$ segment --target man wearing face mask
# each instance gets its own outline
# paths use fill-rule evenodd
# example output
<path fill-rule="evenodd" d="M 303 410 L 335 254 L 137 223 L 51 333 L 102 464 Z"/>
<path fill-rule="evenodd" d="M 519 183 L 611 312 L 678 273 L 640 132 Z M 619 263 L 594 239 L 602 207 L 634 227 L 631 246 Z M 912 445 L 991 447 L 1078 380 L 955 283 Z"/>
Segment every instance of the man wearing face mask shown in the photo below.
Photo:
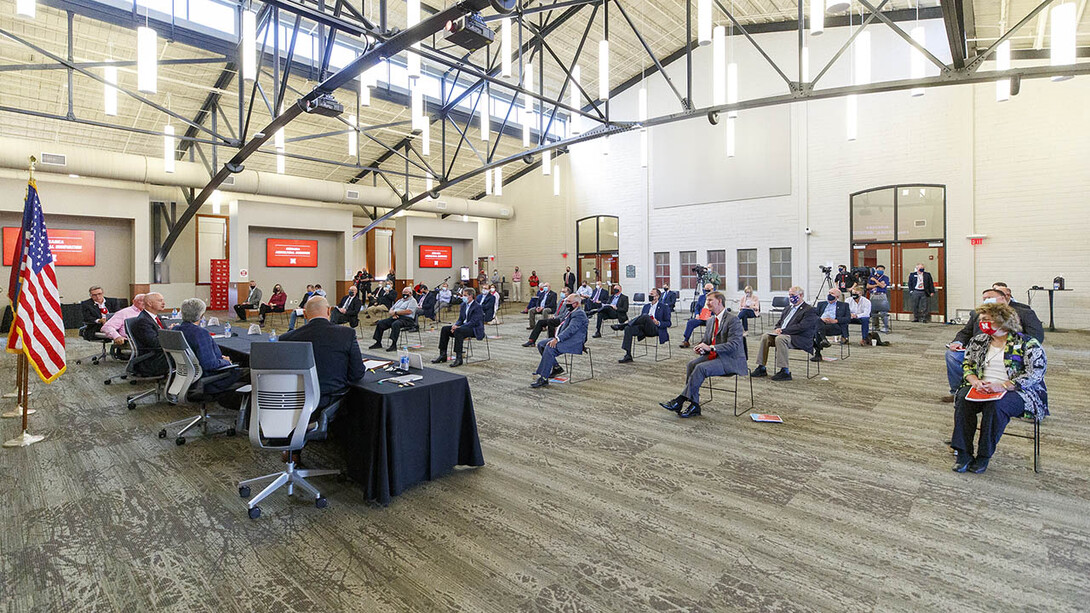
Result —
<path fill-rule="evenodd" d="M 881 316 L 881 333 L 890 333 L 889 322 L 889 311 L 890 307 L 889 298 L 890 279 L 886 274 L 884 265 L 878 264 L 875 268 L 873 273 L 867 282 L 867 290 L 869 291 L 873 312 Z"/>
<path fill-rule="evenodd" d="M 392 283 L 386 282 L 377 289 L 372 306 L 368 307 L 364 310 L 364 315 L 369 319 L 374 317 L 383 318 L 387 316 L 391 307 L 393 306 L 395 296 Z"/>
<path fill-rule="evenodd" d="M 602 281 L 596 281 L 595 286 L 585 302 L 585 309 L 589 315 L 596 313 L 607 299 L 609 295 L 609 289 L 603 286 Z"/>
<path fill-rule="evenodd" d="M 550 289 L 549 283 L 541 283 L 541 290 L 538 295 L 538 303 L 533 307 L 528 309 L 528 330 L 532 330 L 536 323 L 537 317 L 547 317 L 556 311 L 557 307 L 557 294 Z"/>
<path fill-rule="evenodd" d="M 391 352 L 397 349 L 397 340 L 402 329 L 413 325 L 415 313 L 418 306 L 416 301 L 413 297 L 411 288 L 405 287 L 402 291 L 402 298 L 391 306 L 388 317 L 377 322 L 373 337 L 375 342 L 368 349 L 377 349 L 382 347 L 382 336 L 384 331 L 390 330 L 390 345 L 386 350 Z"/>
<path fill-rule="evenodd" d="M 935 289 L 931 274 L 926 272 L 922 263 L 917 263 L 914 272 L 909 275 L 907 286 L 909 290 L 910 304 L 913 310 L 913 322 L 930 323 L 930 297 L 935 294 Z"/>
<path fill-rule="evenodd" d="M 816 310 L 820 313 L 820 323 L 816 337 L 815 350 L 810 361 L 818 361 L 822 360 L 821 349 L 829 345 L 827 337 L 832 336 L 838 337 L 838 342 L 845 345 L 848 341 L 848 326 L 851 320 L 850 309 L 849 305 L 840 301 L 841 293 L 839 289 L 830 289 L 825 303 L 817 306 Z"/>
<path fill-rule="evenodd" d="M 562 304 L 562 312 L 566 313 L 560 320 L 555 337 L 551 339 L 542 341 L 537 345 L 542 356 L 536 371 L 537 379 L 531 384 L 531 388 L 539 388 L 548 385 L 550 378 L 558 375 L 564 370 L 557 363 L 557 359 L 560 354 L 569 353 L 575 354 L 582 353 L 586 341 L 589 321 L 585 312 L 580 306 L 581 296 L 574 293 L 567 296 Z"/>
<path fill-rule="evenodd" d="M 555 334 L 556 329 L 567 316 L 571 308 L 572 301 L 568 300 L 566 290 L 561 289 L 560 308 L 554 317 L 544 318 L 539 319 L 529 337 L 528 341 L 522 344 L 523 347 L 531 347 L 537 344 L 539 337 L 543 330 L 548 330 L 547 337 L 552 338 Z"/>
<path fill-rule="evenodd" d="M 662 291 L 657 288 L 652 288 L 649 293 L 650 302 L 644 306 L 640 315 L 624 324 L 613 325 L 613 329 L 624 329 L 622 348 L 625 353 L 618 363 L 631 363 L 634 359 L 631 353 L 631 349 L 634 337 L 641 341 L 646 337 L 657 336 L 660 344 L 668 341 L 668 329 L 672 323 L 670 317 L 671 309 L 662 299 Z"/>
<path fill-rule="evenodd" d="M 353 327 L 358 326 L 358 317 L 362 304 L 357 295 L 357 290 L 355 286 L 348 287 L 348 294 L 343 298 L 338 306 L 333 308 L 329 319 L 331 323 L 335 324 L 348 323 Z"/>
<path fill-rule="evenodd" d="M 687 321 L 683 341 L 680 345 L 681 348 L 690 348 L 690 337 L 697 327 L 702 327 L 712 314 L 710 310 L 706 306 L 707 296 L 713 291 L 714 287 L 711 283 L 704 284 L 704 291 L 691 305 L 692 317 Z"/>
<path fill-rule="evenodd" d="M 842 264 L 838 268 L 838 272 L 834 279 L 838 290 L 843 294 L 847 293 L 855 281 L 854 277 L 847 271 L 847 266 Z"/>
<path fill-rule="evenodd" d="M 858 285 L 851 288 L 850 298 L 848 302 L 850 313 L 850 323 L 860 325 L 862 337 L 859 344 L 864 345 L 868 344 L 871 307 L 871 302 L 866 298 L 862 296 L 862 292 Z"/>
<path fill-rule="evenodd" d="M 592 337 L 595 338 L 601 338 L 601 327 L 604 319 L 618 319 L 618 325 L 623 326 L 628 318 L 627 313 L 629 306 L 629 300 L 627 296 L 622 293 L 622 288 L 619 284 L 615 284 L 608 302 L 602 305 L 597 312 L 596 331 Z"/>
<path fill-rule="evenodd" d="M 803 300 L 803 291 L 798 285 L 789 289 L 789 308 L 785 309 L 773 332 L 762 335 L 758 364 L 750 376 L 760 377 L 767 376 L 766 364 L 769 349 L 774 343 L 776 348 L 775 362 L 776 374 L 772 377 L 772 381 L 783 381 L 792 379 L 788 366 L 790 349 L 797 349 L 811 354 L 814 350 L 814 340 L 820 320 L 817 310 Z"/>

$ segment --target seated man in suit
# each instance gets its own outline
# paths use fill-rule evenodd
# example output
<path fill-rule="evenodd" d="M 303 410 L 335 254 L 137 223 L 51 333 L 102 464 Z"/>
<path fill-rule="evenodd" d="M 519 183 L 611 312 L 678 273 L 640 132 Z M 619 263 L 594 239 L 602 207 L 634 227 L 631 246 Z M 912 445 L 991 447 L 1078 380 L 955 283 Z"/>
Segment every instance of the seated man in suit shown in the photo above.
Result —
<path fill-rule="evenodd" d="M 704 284 L 704 292 L 692 303 L 691 310 L 693 316 L 687 321 L 683 341 L 680 345 L 681 348 L 690 348 L 689 340 L 696 327 L 704 326 L 706 321 L 711 316 L 710 310 L 706 305 L 706 300 L 709 293 L 713 291 L 714 287 L 711 283 Z"/>
<path fill-rule="evenodd" d="M 546 318 L 539 319 L 529 337 L 528 341 L 522 344 L 525 347 L 531 347 L 536 344 L 540 335 L 543 330 L 548 329 L 547 338 L 552 338 L 555 334 L 556 329 L 567 315 L 570 310 L 571 303 L 567 299 L 566 288 L 562 290 L 560 301 L 560 308 L 555 316 Z"/>
<path fill-rule="evenodd" d="M 133 297 L 132 305 L 119 310 L 111 316 L 109 320 L 102 326 L 100 332 L 113 342 L 111 349 L 111 354 L 118 359 L 122 358 L 121 350 L 126 344 L 127 338 L 124 326 L 125 320 L 138 316 L 144 307 L 145 294 L 138 294 Z"/>
<path fill-rule="evenodd" d="M 777 372 L 772 378 L 773 381 L 792 380 L 788 366 L 790 349 L 798 349 L 810 354 L 814 349 L 814 340 L 820 319 L 817 311 L 803 300 L 803 290 L 796 285 L 789 289 L 789 306 L 784 311 L 773 332 L 763 334 L 757 367 L 752 371 L 751 376 L 760 377 L 767 376 L 766 365 L 769 347 L 774 343 L 776 348 L 775 365 Z"/>
<path fill-rule="evenodd" d="M 687 382 L 683 393 L 670 402 L 659 404 L 668 410 L 677 411 L 680 417 L 686 418 L 701 414 L 699 395 L 699 390 L 705 379 L 710 376 L 741 375 L 749 374 L 744 349 L 743 329 L 740 322 L 735 315 L 725 309 L 726 297 L 720 292 L 713 291 L 708 294 L 706 302 L 707 308 L 712 314 L 710 325 L 706 326 L 702 341 L 693 350 L 698 356 L 687 364 Z M 690 403 L 688 407 L 681 408 L 686 400 Z"/>
<path fill-rule="evenodd" d="M 377 322 L 373 337 L 375 342 L 368 349 L 382 348 L 381 338 L 384 331 L 390 330 L 390 345 L 386 350 L 391 352 L 397 350 L 397 342 L 400 332 L 404 328 L 408 328 L 414 326 L 417 302 L 413 297 L 411 288 L 407 286 L 402 290 L 402 299 L 393 304 L 389 311 L 390 316 Z"/>
<path fill-rule="evenodd" d="M 595 314 L 607 300 L 609 296 L 609 290 L 608 286 L 603 286 L 602 281 L 596 281 L 595 286 L 591 291 L 590 295 L 584 302 L 584 307 L 589 316 Z"/>
<path fill-rule="evenodd" d="M 822 360 L 821 349 L 829 345 L 828 336 L 838 337 L 838 344 L 847 344 L 848 340 L 849 326 L 851 319 L 850 306 L 846 303 L 840 301 L 841 293 L 839 289 L 832 288 L 827 295 L 826 302 L 815 307 L 819 314 L 820 320 L 815 338 L 815 351 L 810 361 L 818 361 Z"/>
<path fill-rule="evenodd" d="M 597 312 L 596 330 L 592 338 L 601 338 L 601 328 L 604 319 L 617 319 L 619 323 L 623 325 L 628 319 L 629 298 L 622 293 L 622 288 L 620 284 L 614 284 L 611 295 L 607 302 L 601 305 Z"/>
<path fill-rule="evenodd" d="M 288 331 L 294 330 L 298 317 L 303 314 L 306 302 L 313 296 L 316 295 L 314 285 L 308 284 L 307 286 L 307 290 L 304 294 L 297 308 L 292 310 L 289 320 Z"/>
<path fill-rule="evenodd" d="M 624 338 L 622 344 L 625 353 L 618 363 L 629 363 L 633 361 L 631 350 L 634 336 L 639 340 L 648 337 L 657 335 L 660 343 L 669 342 L 667 328 L 671 325 L 670 308 L 665 302 L 661 300 L 662 294 L 658 288 L 652 288 L 649 293 L 651 302 L 644 305 L 641 315 L 629 321 L 625 324 L 616 324 L 611 327 L 616 330 L 624 329 Z"/>
<path fill-rule="evenodd" d="M 232 369 L 224 372 L 224 377 L 204 386 L 204 393 L 210 396 L 219 395 L 217 402 L 226 408 L 236 410 L 241 406 L 242 396 L 233 392 L 249 381 L 249 370 L 244 368 L 233 368 L 230 359 L 221 352 L 208 330 L 200 327 L 198 323 L 206 311 L 206 304 L 198 298 L 190 298 L 183 301 L 180 306 L 181 322 L 173 327 L 182 333 L 197 359 L 202 371 L 202 379 L 225 369 Z"/>
<path fill-rule="evenodd" d="M 482 306 L 483 320 L 486 323 L 491 322 L 495 315 L 497 303 L 497 299 L 492 290 L 493 286 L 487 283 L 481 284 L 481 293 L 476 297 L 476 301 Z"/>
<path fill-rule="evenodd" d="M 325 297 L 315 296 L 308 300 L 305 309 L 306 324 L 298 329 L 285 333 L 280 337 L 280 341 L 311 342 L 321 394 L 317 408 L 311 417 L 311 421 L 317 421 L 321 410 L 346 393 L 350 384 L 362 378 L 365 373 L 362 356 L 354 332 L 350 329 L 333 325 L 330 316 L 332 312 Z"/>
<path fill-rule="evenodd" d="M 537 296 L 538 302 L 532 307 L 528 307 L 528 317 L 529 321 L 527 330 L 532 330 L 538 317 L 547 317 L 557 311 L 557 294 L 550 290 L 549 282 L 541 283 L 541 290 Z"/>
<path fill-rule="evenodd" d="M 257 286 L 255 280 L 251 279 L 249 282 L 249 293 L 245 301 L 239 303 L 233 306 L 239 321 L 246 321 L 246 309 L 257 310 L 262 302 L 262 292 Z"/>
<path fill-rule="evenodd" d="M 369 319 L 373 317 L 385 317 L 397 298 L 393 290 L 393 286 L 392 282 L 384 282 L 376 291 L 369 307 L 364 310 L 364 315 Z"/>
<path fill-rule="evenodd" d="M 138 362 L 134 364 L 134 371 L 138 376 L 147 377 L 163 376 L 168 373 L 169 367 L 166 356 L 159 342 L 158 332 L 163 326 L 157 315 L 165 308 L 165 300 L 161 294 L 153 292 L 145 295 L 144 308 L 140 314 L 130 320 L 131 340 L 137 347 L 141 356 Z"/>
<path fill-rule="evenodd" d="M 89 288 L 89 298 L 81 302 L 81 318 L 82 322 L 81 335 L 84 339 L 92 341 L 96 340 L 95 335 L 108 320 L 110 311 L 106 303 L 102 286 L 94 285 Z"/>
<path fill-rule="evenodd" d="M 464 339 L 471 336 L 482 341 L 485 337 L 483 311 L 481 305 L 474 299 L 476 292 L 472 287 L 467 287 L 462 290 L 463 299 L 458 320 L 453 324 L 441 328 L 439 346 L 440 354 L 432 363 L 442 363 L 447 361 L 447 349 L 449 345 L 450 337 L 454 337 L 454 351 L 456 358 L 451 364 L 451 368 L 460 366 L 464 363 L 462 358 Z"/>
<path fill-rule="evenodd" d="M 357 290 L 355 286 L 349 286 L 347 295 L 341 300 L 340 304 L 331 311 L 329 321 L 334 324 L 348 323 L 352 327 L 358 326 L 358 317 L 362 304 L 359 300 Z"/>
<path fill-rule="evenodd" d="M 562 312 L 566 312 L 559 324 L 555 338 L 541 341 L 537 346 L 542 356 L 536 371 L 537 379 L 531 384 L 531 388 L 539 388 L 549 384 L 549 379 L 563 372 L 563 368 L 557 364 L 557 357 L 564 353 L 578 354 L 583 352 L 589 326 L 589 319 L 580 304 L 583 297 L 577 293 L 572 293 L 567 296 L 562 304 Z"/>
<path fill-rule="evenodd" d="M 678 293 L 670 290 L 669 283 L 665 282 L 661 290 L 661 300 L 673 311 L 678 298 Z"/>
<path fill-rule="evenodd" d="M 429 291 L 427 284 L 420 284 L 421 291 L 416 298 L 417 304 L 413 314 L 425 317 L 429 319 L 435 320 L 437 316 L 436 312 L 437 308 L 437 290 Z"/>

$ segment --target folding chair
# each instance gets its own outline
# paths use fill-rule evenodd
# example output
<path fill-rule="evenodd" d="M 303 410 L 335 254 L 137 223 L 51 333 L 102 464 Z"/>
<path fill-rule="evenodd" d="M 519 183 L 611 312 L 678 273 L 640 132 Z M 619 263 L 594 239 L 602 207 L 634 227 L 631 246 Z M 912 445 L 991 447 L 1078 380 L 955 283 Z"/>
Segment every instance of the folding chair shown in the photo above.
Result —
<path fill-rule="evenodd" d="M 593 360 L 591 349 L 584 344 L 584 346 L 581 354 L 561 354 L 568 375 L 565 383 L 570 384 L 578 383 L 594 379 Z M 590 375 L 587 377 L 576 379 L 574 375 L 574 365 L 576 358 L 586 354 L 589 364 L 589 369 Z"/>
<path fill-rule="evenodd" d="M 645 357 L 650 353 L 649 342 L 654 341 L 654 353 L 656 362 L 666 361 L 672 358 L 672 348 L 669 337 L 668 333 L 666 342 L 660 342 L 658 336 L 646 337 L 637 343 L 643 347 L 643 352 L 639 354 L 634 354 L 634 357 Z M 665 357 L 660 358 L 659 353 L 659 348 L 665 344 L 667 351 Z"/>
<path fill-rule="evenodd" d="M 727 375 L 721 377 L 734 377 L 734 386 L 733 390 L 726 388 L 715 388 L 712 380 L 720 377 L 707 377 L 703 383 L 708 392 L 707 397 L 701 404 L 707 404 L 714 401 L 714 392 L 718 391 L 722 393 L 731 393 L 734 397 L 734 416 L 737 417 L 745 413 L 754 409 L 755 405 L 752 378 L 748 374 L 743 375 L 739 374 Z M 750 402 L 749 407 L 744 407 L 741 413 L 738 409 L 738 381 L 741 376 L 746 376 L 749 382 Z"/>
<path fill-rule="evenodd" d="M 491 359 L 489 344 L 489 338 L 486 334 L 482 342 L 484 343 L 487 357 L 473 361 L 473 343 L 478 342 L 476 338 L 471 336 L 464 339 L 464 364 L 484 362 Z"/>

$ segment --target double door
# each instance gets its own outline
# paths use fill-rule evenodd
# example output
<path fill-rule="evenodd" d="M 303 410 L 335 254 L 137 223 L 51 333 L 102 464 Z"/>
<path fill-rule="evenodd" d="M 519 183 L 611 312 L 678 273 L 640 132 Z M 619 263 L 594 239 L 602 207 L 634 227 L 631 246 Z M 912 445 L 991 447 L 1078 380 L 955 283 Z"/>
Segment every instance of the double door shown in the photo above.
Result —
<path fill-rule="evenodd" d="M 585 281 L 592 287 L 597 280 L 607 284 L 619 282 L 618 269 L 618 257 L 616 253 L 599 253 L 597 254 L 584 254 L 579 256 L 577 286 Z"/>
<path fill-rule="evenodd" d="M 907 287 L 908 277 L 915 269 L 916 263 L 922 263 L 932 276 L 936 292 L 931 298 L 929 311 L 932 315 L 945 316 L 946 309 L 945 288 L 945 264 L 944 243 L 940 241 L 919 242 L 860 244 L 853 245 L 853 266 L 861 266 L 871 268 L 880 265 L 884 265 L 891 281 L 890 292 L 890 302 L 892 313 L 912 313 L 912 306 L 909 301 L 911 288 Z"/>

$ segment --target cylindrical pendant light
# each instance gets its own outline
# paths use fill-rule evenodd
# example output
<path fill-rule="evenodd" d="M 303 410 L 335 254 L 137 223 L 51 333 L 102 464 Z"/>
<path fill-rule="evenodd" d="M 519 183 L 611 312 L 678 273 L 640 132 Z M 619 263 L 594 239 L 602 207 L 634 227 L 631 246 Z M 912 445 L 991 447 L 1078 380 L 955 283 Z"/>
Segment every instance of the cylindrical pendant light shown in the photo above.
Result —
<path fill-rule="evenodd" d="M 871 37 L 870 32 L 864 30 L 858 35 L 854 44 L 855 70 L 855 85 L 866 85 L 871 83 Z"/>
<path fill-rule="evenodd" d="M 543 176 L 546 176 L 550 175 L 552 169 L 551 154 L 551 150 L 546 150 L 542 152 L 541 167 Z"/>
<path fill-rule="evenodd" d="M 1011 47 L 1009 39 L 1002 42 L 997 49 L 996 56 L 996 70 L 1001 71 L 1005 71 L 1011 69 Z M 997 102 L 1003 102 L 1009 100 L 1010 96 L 1011 81 L 1008 77 L 996 81 L 996 98 Z"/>
<path fill-rule="evenodd" d="M 370 90 L 374 83 L 369 83 L 369 78 L 375 67 L 362 72 L 359 77 L 359 104 L 362 106 L 370 106 Z"/>
<path fill-rule="evenodd" d="M 736 104 L 739 98 L 738 85 L 738 65 L 734 62 L 730 62 L 727 67 L 726 100 L 727 104 Z M 728 118 L 736 118 L 738 114 L 737 110 L 732 110 L 727 113 Z"/>
<path fill-rule="evenodd" d="M 276 153 L 276 165 L 278 174 L 285 174 L 285 156 L 281 153 Z"/>
<path fill-rule="evenodd" d="M 279 151 L 283 151 L 285 147 L 284 128 L 281 128 L 274 133 L 274 147 Z"/>
<path fill-rule="evenodd" d="M 353 115 L 349 115 L 348 118 L 349 127 L 348 140 L 348 155 L 355 158 L 358 154 L 358 134 L 356 130 L 357 124 L 357 116 Z"/>
<path fill-rule="evenodd" d="M 406 69 L 408 78 L 412 80 L 418 79 L 421 75 L 421 62 L 419 54 L 407 50 L 406 61 Z M 413 48 L 417 48 L 417 45 L 413 45 Z"/>
<path fill-rule="evenodd" d="M 157 34 L 152 28 L 142 26 L 137 29 L 138 91 L 153 94 L 157 92 Z"/>
<path fill-rule="evenodd" d="M 489 107 L 491 99 L 485 89 L 479 104 L 481 106 L 480 117 L 480 137 L 483 142 L 487 143 L 490 139 L 490 122 L 491 120 Z"/>
<path fill-rule="evenodd" d="M 713 31 L 712 38 L 712 106 L 719 106 L 725 104 L 726 100 L 726 28 L 722 26 L 716 26 Z"/>
<path fill-rule="evenodd" d="M 728 117 L 726 121 L 726 149 L 727 157 L 731 158 L 735 157 L 736 141 L 736 118 Z"/>
<path fill-rule="evenodd" d="M 241 53 L 242 75 L 245 80 L 251 81 L 255 79 L 257 70 L 256 27 L 256 14 L 248 10 L 242 10 L 241 46 Z"/>
<path fill-rule="evenodd" d="M 702 46 L 709 44 L 712 40 L 713 33 L 712 4 L 712 0 L 698 0 L 697 14 L 698 20 L 698 26 L 697 30 L 698 36 L 698 44 Z"/>
<path fill-rule="evenodd" d="M 421 14 L 421 4 L 420 0 L 406 0 L 406 24 L 407 28 L 411 28 L 419 23 Z"/>
<path fill-rule="evenodd" d="M 553 170 L 553 190 L 554 196 L 560 196 L 560 169 L 559 164 L 555 164 Z"/>
<path fill-rule="evenodd" d="M 106 66 L 104 69 L 104 78 L 106 82 L 104 85 L 104 111 L 107 116 L 116 116 L 118 112 L 118 101 L 116 83 L 117 85 L 118 74 L 116 66 Z"/>
<path fill-rule="evenodd" d="M 602 155 L 607 156 L 610 154 L 610 150 L 611 146 L 610 142 L 610 138 L 611 137 L 607 136 L 598 140 L 602 142 L 601 149 Z"/>
<path fill-rule="evenodd" d="M 641 167 L 646 168 L 648 165 L 648 133 L 647 129 L 642 129 L 639 134 L 640 146 L 640 155 Z"/>
<path fill-rule="evenodd" d="M 164 127 L 164 173 L 175 173 L 175 130 L 172 125 L 168 124 Z"/>
<path fill-rule="evenodd" d="M 486 170 L 484 174 L 485 180 L 485 195 L 493 195 L 493 175 L 491 170 Z"/>
<path fill-rule="evenodd" d="M 858 112 L 857 97 L 854 93 L 846 97 L 845 117 L 846 123 L 846 136 L 848 141 L 855 141 L 857 138 L 857 116 Z"/>
<path fill-rule="evenodd" d="M 510 17 L 504 17 L 501 21 L 501 43 L 500 47 L 501 59 L 501 77 L 512 77 L 512 25 Z"/>
<path fill-rule="evenodd" d="M 533 120 L 533 99 L 528 92 L 524 95 L 524 108 L 522 121 L 523 127 L 523 147 L 530 147 L 531 124 Z M 523 76 L 523 88 L 529 92 L 533 89 L 533 65 L 527 62 L 524 67 Z"/>
<path fill-rule="evenodd" d="M 36 15 L 36 0 L 16 0 L 16 15 L 33 19 Z"/>
<path fill-rule="evenodd" d="M 825 5 L 825 0 L 811 0 L 810 7 L 810 34 L 813 36 L 821 35 L 824 31 Z"/>
<path fill-rule="evenodd" d="M 421 154 L 426 157 L 430 155 L 430 122 L 425 121 L 421 135 Z"/>
<path fill-rule="evenodd" d="M 503 190 L 502 192 L 503 184 L 502 167 L 496 167 L 494 170 L 495 175 L 494 180 L 494 195 L 498 196 L 502 196 Z"/>
<path fill-rule="evenodd" d="M 1067 2 L 1053 7 L 1051 11 L 1050 66 L 1063 66 L 1075 64 L 1076 59 L 1076 36 L 1077 32 L 1076 7 L 1075 2 Z M 1073 78 L 1069 75 L 1052 77 L 1053 82 Z"/>
<path fill-rule="evenodd" d="M 911 51 L 911 77 L 914 79 L 923 79 L 926 75 L 926 57 L 917 49 L 913 48 Z M 917 26 L 912 29 L 911 34 L 912 39 L 921 46 L 926 48 L 926 36 L 924 26 Z M 924 95 L 924 88 L 912 88 L 911 95 L 915 97 Z"/>
<path fill-rule="evenodd" d="M 609 81 L 609 41 L 604 39 L 599 42 L 598 70 L 599 88 L 598 98 L 603 101 L 608 100 L 610 88 Z"/>
<path fill-rule="evenodd" d="M 413 132 L 418 134 L 423 131 L 423 125 L 428 122 L 424 114 L 424 104 L 422 87 L 416 86 L 411 89 L 411 128 Z"/>

